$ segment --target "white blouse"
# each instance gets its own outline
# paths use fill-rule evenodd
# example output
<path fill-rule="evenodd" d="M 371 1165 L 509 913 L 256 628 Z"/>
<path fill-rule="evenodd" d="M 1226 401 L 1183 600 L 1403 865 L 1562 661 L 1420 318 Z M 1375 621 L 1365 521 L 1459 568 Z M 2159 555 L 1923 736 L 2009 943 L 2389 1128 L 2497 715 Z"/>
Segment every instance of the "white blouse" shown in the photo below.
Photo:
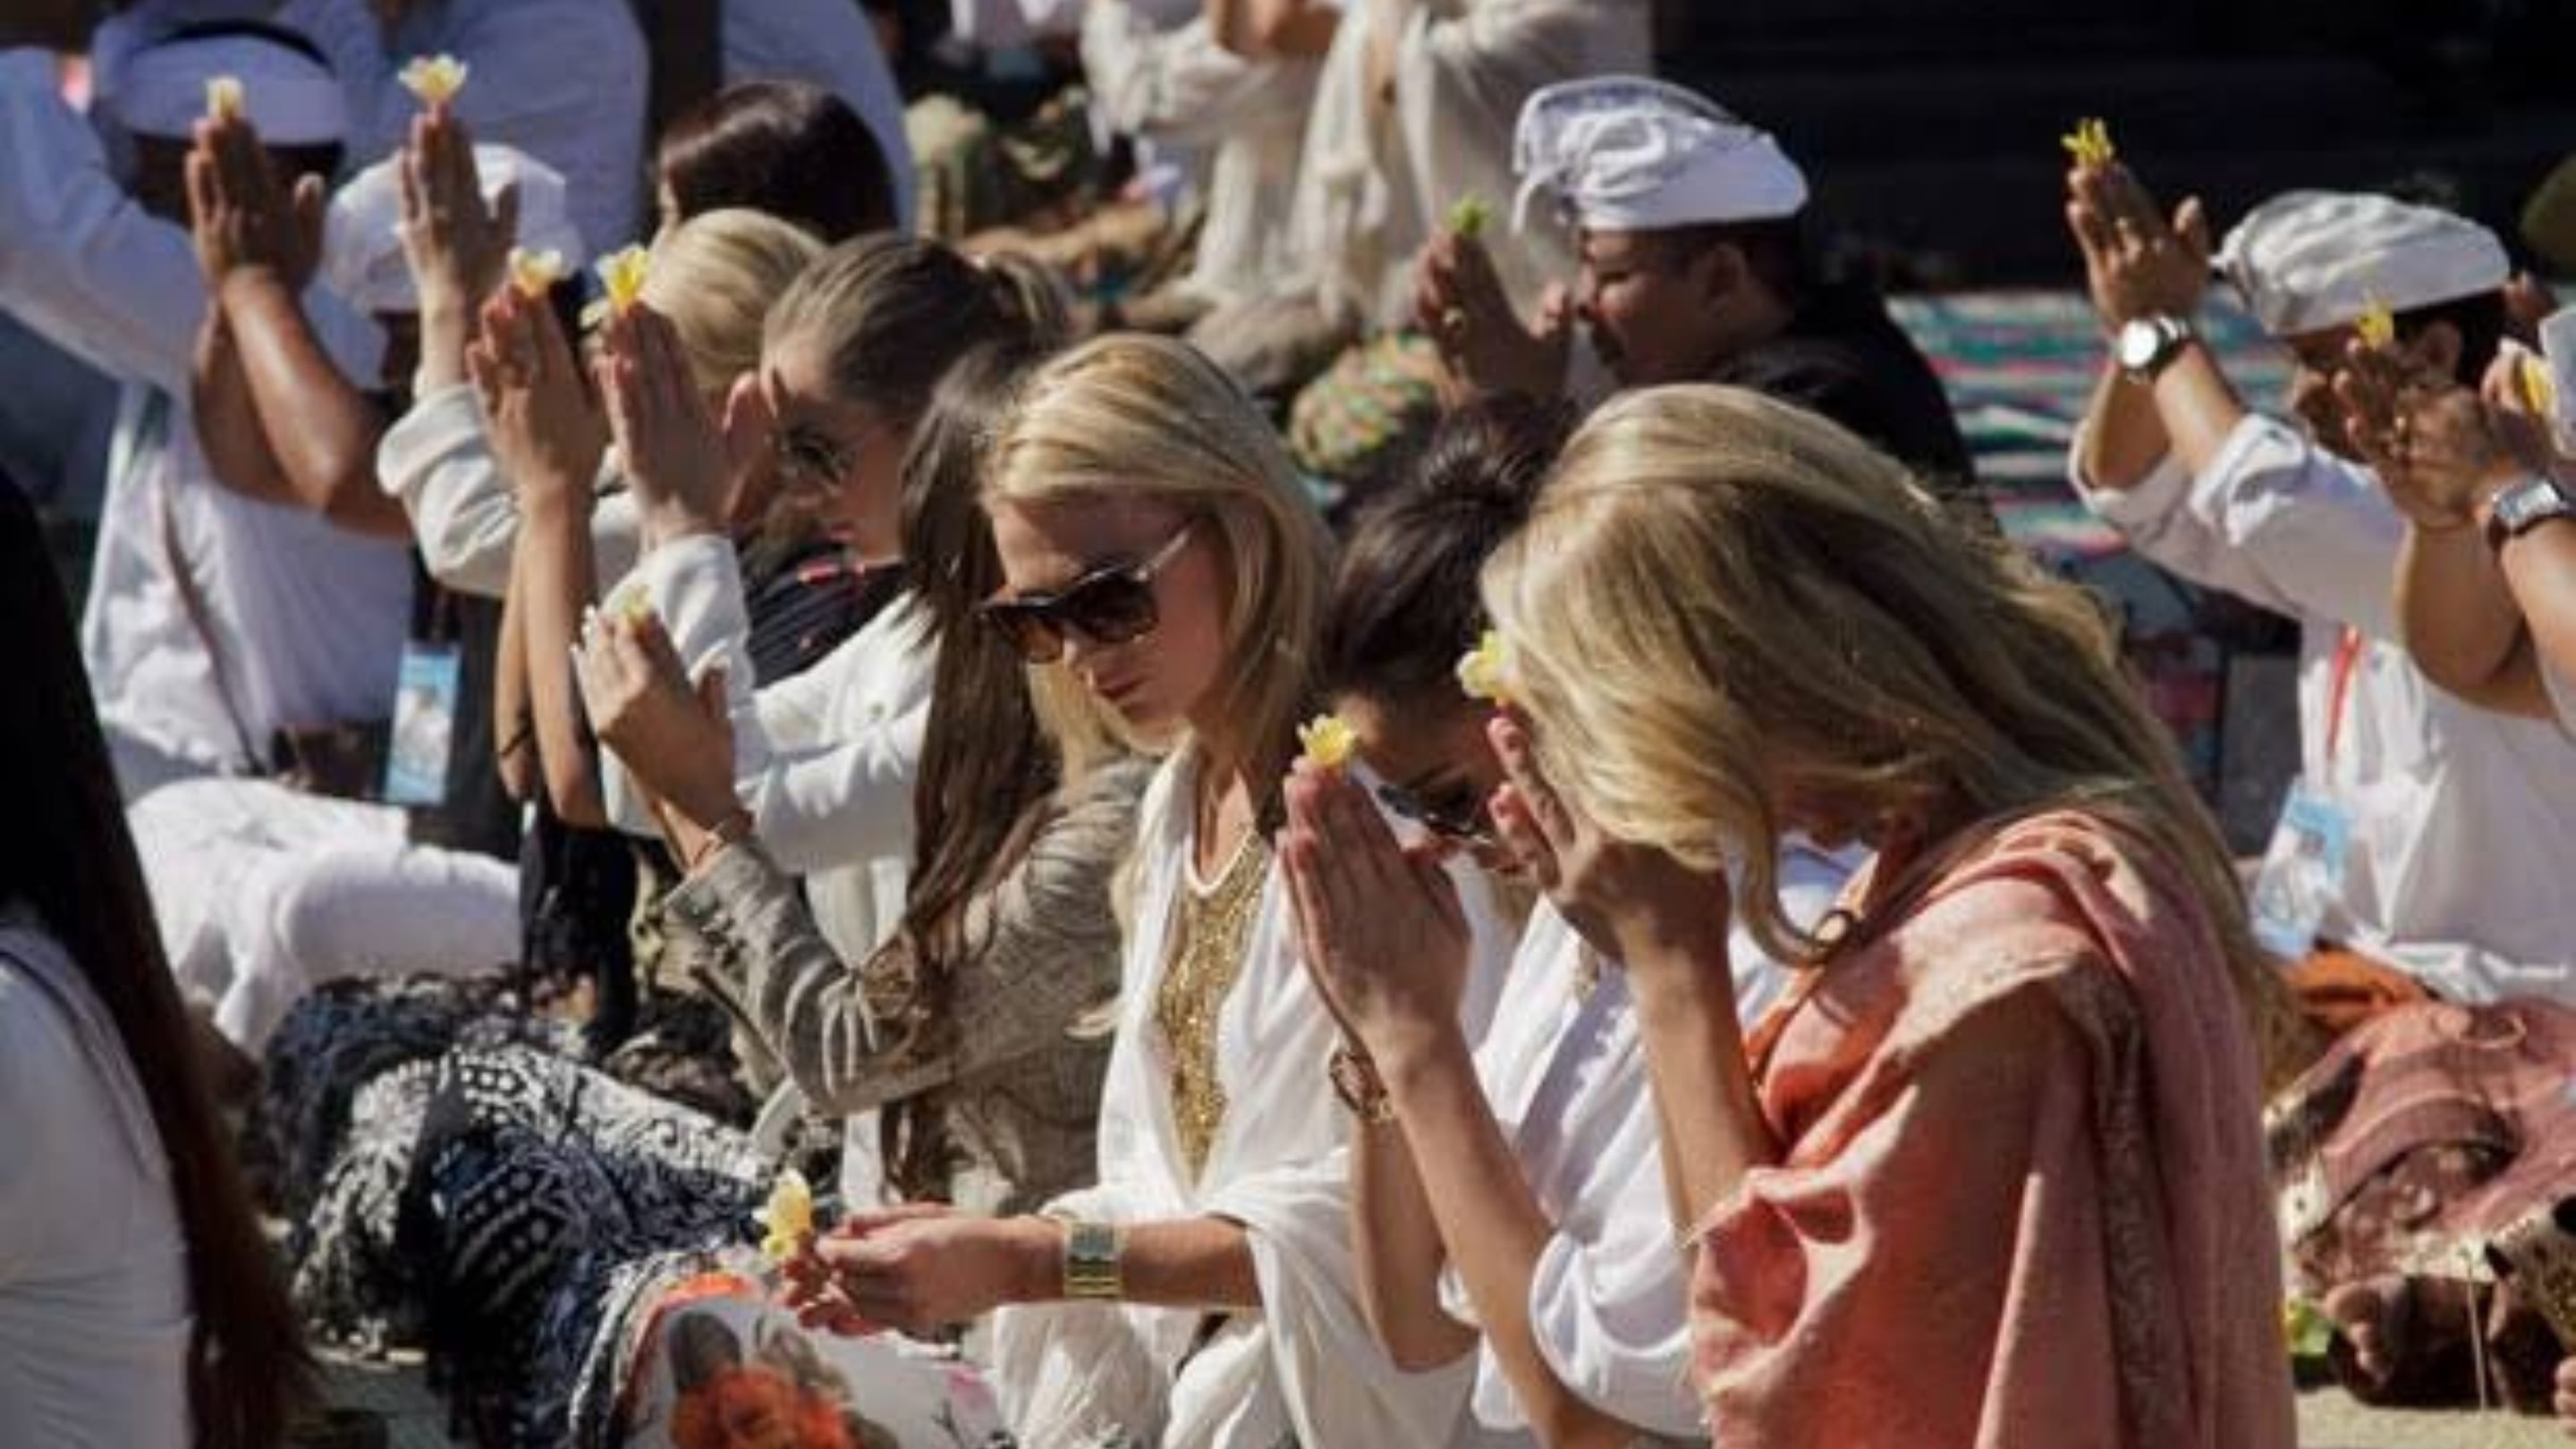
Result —
<path fill-rule="evenodd" d="M 158 1133 L 111 1020 L 51 937 L 0 914 L 0 1142 L 0 1438 L 45 1449 L 184 1449 L 193 1442 L 185 1367 L 192 1333 L 184 1239 Z"/>
<path fill-rule="evenodd" d="M 1685 1304 L 1689 1265 L 1671 1215 L 1645 1056 L 1626 975 L 1612 963 L 1586 969 L 1584 944 L 1560 914 L 1542 899 L 1529 921 L 1476 1065 L 1491 1107 L 1553 1229 L 1535 1268 L 1528 1307 L 1533 1337 L 1552 1372 L 1585 1403 L 1654 1435 L 1696 1441 L 1704 1438 L 1701 1409 L 1686 1380 L 1689 1350 Z M 1781 851 L 1781 897 L 1791 922 L 1809 926 L 1830 908 L 1858 860 L 1787 841 Z M 1456 1447 L 1536 1443 L 1499 1358 L 1479 1347 L 1471 1423 L 1462 1425 Z M 1739 926 L 1730 942 L 1739 1013 L 1749 1025 L 1781 996 L 1787 976 Z M 1478 1321 L 1453 1268 L 1442 1275 L 1443 1307 L 1462 1322 Z"/>

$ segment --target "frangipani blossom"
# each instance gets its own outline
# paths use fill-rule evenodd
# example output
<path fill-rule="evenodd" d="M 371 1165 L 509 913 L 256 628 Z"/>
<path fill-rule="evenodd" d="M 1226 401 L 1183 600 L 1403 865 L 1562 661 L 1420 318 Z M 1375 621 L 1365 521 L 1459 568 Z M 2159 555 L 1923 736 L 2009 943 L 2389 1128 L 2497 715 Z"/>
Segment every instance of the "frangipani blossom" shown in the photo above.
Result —
<path fill-rule="evenodd" d="M 435 106 L 450 102 L 468 80 L 470 66 L 447 54 L 441 54 L 415 58 L 404 66 L 398 76 L 399 82 L 425 105 Z"/>
<path fill-rule="evenodd" d="M 2087 117 L 2078 121 L 2073 131 L 2061 138 L 2061 143 L 2079 169 L 2092 170 L 2107 166 L 2117 159 L 2117 151 L 2103 119 Z"/>
<path fill-rule="evenodd" d="M 2548 365 L 2543 358 L 2535 355 L 2523 355 L 2515 372 L 2521 398 L 2528 410 L 2538 417 L 2547 419 L 2554 416 L 2556 405 L 2556 385 Z"/>
<path fill-rule="evenodd" d="M 229 121 L 237 119 L 242 115 L 246 101 L 246 92 L 240 78 L 230 75 L 219 75 L 209 78 L 205 84 L 207 117 L 219 121 Z"/>
<path fill-rule="evenodd" d="M 2385 301 L 2374 294 L 2369 297 L 2363 311 L 2354 324 L 2356 336 L 2364 346 L 2374 349 L 2382 349 L 2391 346 L 2396 340 L 2396 325 L 2393 312 Z"/>
<path fill-rule="evenodd" d="M 1477 646 L 1458 660 L 1455 673 L 1462 690 L 1472 698 L 1487 702 L 1499 708 L 1510 704 L 1506 683 L 1509 653 L 1500 632 L 1490 628 L 1484 631 Z"/>
<path fill-rule="evenodd" d="M 649 255 L 643 247 L 631 244 L 599 261 L 596 269 L 604 288 L 612 315 L 622 315 L 634 305 L 640 296 L 649 268 Z"/>
<path fill-rule="evenodd" d="M 1462 240 L 1476 241 L 1482 236 L 1490 223 L 1492 213 L 1490 204 L 1479 193 L 1469 192 L 1460 197 L 1450 209 L 1447 219 L 1449 230 Z"/>
<path fill-rule="evenodd" d="M 806 1178 L 793 1167 L 781 1171 L 764 1206 L 754 1216 L 765 1230 L 760 1249 L 773 1262 L 782 1262 L 795 1255 L 804 1240 L 814 1230 L 814 1209 L 812 1189 Z"/>
<path fill-rule="evenodd" d="M 1306 762 L 1320 770 L 1337 773 L 1346 767 L 1356 743 L 1356 733 L 1348 723 L 1336 715 L 1327 713 L 1298 727 L 1297 736 Z"/>
<path fill-rule="evenodd" d="M 513 284 L 526 297 L 533 300 L 544 298 L 554 285 L 561 281 L 567 270 L 566 260 L 560 251 L 552 249 L 533 251 L 514 247 L 509 256 L 508 269 Z"/>

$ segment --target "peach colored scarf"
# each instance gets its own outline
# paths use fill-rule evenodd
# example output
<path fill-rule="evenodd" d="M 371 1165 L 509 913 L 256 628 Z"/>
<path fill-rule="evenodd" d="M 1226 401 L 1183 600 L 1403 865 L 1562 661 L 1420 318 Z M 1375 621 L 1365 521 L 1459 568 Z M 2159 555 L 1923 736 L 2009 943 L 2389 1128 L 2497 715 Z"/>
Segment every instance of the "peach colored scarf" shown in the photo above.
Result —
<path fill-rule="evenodd" d="M 2261 1154 L 2257 1057 L 2221 955 L 2178 876 L 2131 835 L 2090 816 L 2062 812 L 2014 820 L 1933 877 L 1893 926 L 1834 962 L 1811 994 L 1783 1005 L 1759 1093 L 1785 1161 L 1754 1173 L 1702 1223 L 1693 1284 L 1694 1374 L 1717 1446 L 2225 1449 L 2289 1449 L 2295 1435 L 2282 1325 L 2281 1267 Z"/>

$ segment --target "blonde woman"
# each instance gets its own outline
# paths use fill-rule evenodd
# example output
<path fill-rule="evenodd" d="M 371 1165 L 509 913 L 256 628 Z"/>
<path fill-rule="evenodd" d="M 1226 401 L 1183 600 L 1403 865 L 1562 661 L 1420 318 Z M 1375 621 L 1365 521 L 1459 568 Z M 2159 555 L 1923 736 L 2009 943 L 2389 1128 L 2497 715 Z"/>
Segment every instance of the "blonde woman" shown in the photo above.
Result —
<path fill-rule="evenodd" d="M 1347 1238 L 1346 1119 L 1326 1081 L 1336 1028 L 1300 966 L 1269 838 L 1278 821 L 1278 789 L 1313 697 L 1312 660 L 1328 579 L 1327 538 L 1269 427 L 1218 368 L 1180 343 L 1123 335 L 1093 343 L 1042 368 L 1000 430 L 984 481 L 1005 587 L 986 613 L 1039 672 L 1036 686 L 1077 770 L 1092 744 L 1111 736 L 1171 752 L 1143 803 L 1120 1013 L 1101 1113 L 1100 1184 L 1027 1219 L 978 1219 L 926 1208 L 856 1218 L 825 1239 L 804 1273 L 808 1314 L 827 1321 L 917 1326 L 972 1319 L 996 1308 L 992 1370 L 1024 1443 L 1035 1446 L 1113 1442 L 1262 1449 L 1279 1444 L 1433 1446 L 1447 1443 L 1467 1386 L 1463 1369 L 1407 1375 L 1377 1343 L 1359 1303 Z M 1487 953 L 1478 981 L 1498 977 L 1499 934 L 1479 915 L 1470 924 Z"/>
<path fill-rule="evenodd" d="M 1615 946 L 1637 1004 L 1677 1219 L 1695 1247 L 1693 1379 L 1719 1442 L 1744 1446 L 2290 1445 L 2294 1426 L 2279 1328 L 2281 1277 L 2260 1156 L 2258 1025 L 2274 1020 L 2274 987 L 2250 938 L 2223 847 L 2157 730 L 2116 671 L 2107 631 L 2088 601 L 2000 549 L 1961 536 L 1890 462 L 1832 424 L 1740 390 L 1682 386 L 1617 400 L 1573 439 L 1530 524 L 1488 564 L 1482 593 L 1510 654 L 1504 682 L 1521 711 L 1494 728 L 1510 780 L 1493 801 L 1497 827 L 1570 922 Z M 1815 934 L 1795 929 L 1778 901 L 1779 839 L 1792 830 L 1824 843 L 1865 840 L 1878 854 Z M 1792 992 L 1749 1035 L 1737 1026 L 1726 942 L 1736 919 L 1780 959 L 1804 963 Z"/>

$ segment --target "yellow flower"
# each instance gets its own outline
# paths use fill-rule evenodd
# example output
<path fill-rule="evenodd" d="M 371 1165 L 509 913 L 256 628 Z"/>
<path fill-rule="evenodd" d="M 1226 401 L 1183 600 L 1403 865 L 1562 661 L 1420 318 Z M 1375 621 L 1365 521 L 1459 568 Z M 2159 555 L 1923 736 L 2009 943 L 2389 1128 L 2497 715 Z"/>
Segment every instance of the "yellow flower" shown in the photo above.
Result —
<path fill-rule="evenodd" d="M 1471 697 L 1502 707 L 1510 703 L 1505 682 L 1508 661 L 1505 643 L 1498 630 L 1486 629 L 1477 646 L 1458 660 L 1455 671 L 1462 690 Z"/>
<path fill-rule="evenodd" d="M 780 1172 L 764 1207 L 754 1215 L 766 1232 L 759 1248 L 773 1262 L 782 1262 L 795 1255 L 803 1240 L 814 1231 L 813 1193 L 809 1183 L 796 1169 L 788 1168 Z"/>
<path fill-rule="evenodd" d="M 613 315 L 622 315 L 636 303 L 644 286 L 649 264 L 648 254 L 642 246 L 630 245 L 598 262 L 596 269 L 604 287 Z"/>
<path fill-rule="evenodd" d="M 2282 1326 L 2285 1343 L 2290 1356 L 2295 1359 L 2321 1358 L 2327 1353 L 2334 1335 L 2333 1326 L 2323 1313 L 2303 1298 L 2293 1295 L 2285 1300 L 2282 1311 Z"/>
<path fill-rule="evenodd" d="M 1356 735 L 1349 724 L 1336 715 L 1327 713 L 1297 728 L 1297 734 L 1305 761 L 1321 770 L 1337 772 L 1345 768 L 1355 746 Z"/>
<path fill-rule="evenodd" d="M 398 80 L 417 97 L 422 104 L 435 106 L 452 100 L 468 79 L 470 66 L 444 53 L 432 56 L 418 57 L 406 64 L 399 73 Z"/>
<path fill-rule="evenodd" d="M 560 251 L 551 249 L 532 251 L 514 247 L 509 255 L 508 268 L 513 283 L 524 296 L 531 299 L 543 299 L 552 287 L 561 280 L 566 270 L 565 260 Z"/>
<path fill-rule="evenodd" d="M 236 76 L 219 75 L 209 78 L 205 84 L 207 117 L 219 121 L 237 120 L 242 114 L 246 98 L 243 84 Z"/>
<path fill-rule="evenodd" d="M 1472 241 L 1481 238 L 1491 220 L 1491 207 L 1480 194 L 1471 191 L 1461 196 L 1452 206 L 1447 217 L 1448 229 L 1461 239 Z"/>
<path fill-rule="evenodd" d="M 2356 337 L 2368 348 L 2379 349 L 2391 346 L 2396 341 L 2396 326 L 2394 314 L 2386 302 L 2374 293 L 2367 297 L 2365 308 L 2354 323 Z"/>
<path fill-rule="evenodd" d="M 631 623 L 640 623 L 655 616 L 656 610 L 648 587 L 640 580 L 630 580 L 613 593 L 609 601 L 609 608 L 612 613 Z"/>
<path fill-rule="evenodd" d="M 2085 118 L 2078 121 L 2073 131 L 2061 138 L 2062 145 L 2079 168 L 2088 170 L 2097 169 L 2111 164 L 2117 158 L 2117 152 L 2108 132 L 2106 122 L 2099 118 Z"/>
<path fill-rule="evenodd" d="M 2525 354 L 2516 373 L 2522 401 L 2534 415 L 2543 419 L 2553 418 L 2556 406 L 2556 386 L 2548 364 L 2541 356 Z"/>

